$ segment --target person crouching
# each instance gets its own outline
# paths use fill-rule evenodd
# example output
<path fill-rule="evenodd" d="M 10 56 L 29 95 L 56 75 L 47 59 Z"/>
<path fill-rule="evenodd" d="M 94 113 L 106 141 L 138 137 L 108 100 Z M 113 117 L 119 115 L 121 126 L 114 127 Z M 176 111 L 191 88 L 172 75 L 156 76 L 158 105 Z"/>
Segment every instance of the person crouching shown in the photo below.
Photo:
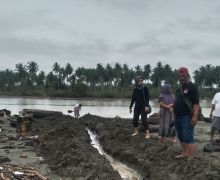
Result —
<path fill-rule="evenodd" d="M 82 105 L 83 104 L 78 104 L 74 106 L 74 117 L 78 118 L 80 115 L 80 113 L 79 113 L 81 109 Z"/>

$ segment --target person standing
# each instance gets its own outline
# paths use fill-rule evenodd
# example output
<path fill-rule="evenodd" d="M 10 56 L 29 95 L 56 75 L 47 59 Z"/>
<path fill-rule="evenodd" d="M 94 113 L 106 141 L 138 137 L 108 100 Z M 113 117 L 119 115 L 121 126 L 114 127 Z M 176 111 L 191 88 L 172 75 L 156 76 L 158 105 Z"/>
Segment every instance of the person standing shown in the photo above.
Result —
<path fill-rule="evenodd" d="M 195 152 L 194 135 L 194 128 L 197 122 L 198 114 L 200 108 L 199 103 L 199 94 L 197 86 L 190 81 L 190 76 L 187 68 L 183 67 L 182 67 L 178 70 L 179 76 L 180 86 L 177 88 L 175 98 L 174 106 L 175 124 L 176 129 L 178 138 L 180 142 L 182 148 L 182 152 L 181 154 L 176 156 L 176 158 L 184 158 L 193 157 Z"/>
<path fill-rule="evenodd" d="M 145 85 L 144 87 L 142 76 L 141 78 L 140 76 L 135 79 L 135 88 L 134 88 L 132 97 L 129 109 L 131 114 L 132 110 L 132 108 L 134 104 L 135 103 L 133 119 L 134 132 L 131 136 L 135 136 L 139 134 L 138 123 L 140 114 L 141 116 L 142 124 L 143 124 L 145 131 L 145 137 L 146 139 L 150 139 L 149 127 L 148 125 L 147 118 L 147 114 L 149 111 L 149 91 L 147 87 Z"/>
<path fill-rule="evenodd" d="M 210 114 L 210 118 L 211 117 L 213 121 L 210 134 L 210 141 L 213 141 L 214 134 L 216 130 L 220 132 L 220 92 L 219 92 L 217 93 L 216 93 L 212 101 L 212 106 Z"/>
<path fill-rule="evenodd" d="M 175 96 L 173 95 L 171 87 L 173 87 L 169 84 L 165 84 L 162 88 L 161 94 L 160 94 L 159 98 L 160 110 L 160 114 L 159 133 L 160 141 L 163 142 L 166 136 L 167 137 L 172 137 L 173 142 L 175 143 L 176 141 L 175 136 L 174 117 L 173 110 L 173 106 L 175 98 Z"/>

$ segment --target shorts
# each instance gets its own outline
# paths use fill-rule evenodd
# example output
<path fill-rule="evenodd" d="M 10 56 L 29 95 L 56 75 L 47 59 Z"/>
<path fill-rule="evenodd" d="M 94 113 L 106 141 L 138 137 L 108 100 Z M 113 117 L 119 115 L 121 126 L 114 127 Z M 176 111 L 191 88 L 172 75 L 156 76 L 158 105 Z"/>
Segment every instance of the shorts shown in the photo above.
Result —
<path fill-rule="evenodd" d="M 180 142 L 189 144 L 194 143 L 194 128 L 192 124 L 192 117 L 191 119 L 190 115 L 186 115 L 175 119 L 175 126 L 178 138 L 180 141 Z"/>
<path fill-rule="evenodd" d="M 212 124 L 212 128 L 213 128 L 218 131 L 220 131 L 220 117 L 214 116 L 213 117 L 212 122 L 213 120 Z"/>

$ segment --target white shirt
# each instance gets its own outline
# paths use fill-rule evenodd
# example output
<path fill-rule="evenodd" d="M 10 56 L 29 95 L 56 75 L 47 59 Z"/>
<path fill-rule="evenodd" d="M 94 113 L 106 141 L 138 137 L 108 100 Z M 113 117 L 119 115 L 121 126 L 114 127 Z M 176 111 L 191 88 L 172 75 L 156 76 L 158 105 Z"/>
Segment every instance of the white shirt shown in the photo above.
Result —
<path fill-rule="evenodd" d="M 79 112 L 81 109 L 80 105 L 78 104 L 74 106 L 74 110 L 75 112 Z"/>
<path fill-rule="evenodd" d="M 215 105 L 215 108 L 213 112 L 213 116 L 220 117 L 220 92 L 216 93 L 212 101 L 212 104 Z"/>

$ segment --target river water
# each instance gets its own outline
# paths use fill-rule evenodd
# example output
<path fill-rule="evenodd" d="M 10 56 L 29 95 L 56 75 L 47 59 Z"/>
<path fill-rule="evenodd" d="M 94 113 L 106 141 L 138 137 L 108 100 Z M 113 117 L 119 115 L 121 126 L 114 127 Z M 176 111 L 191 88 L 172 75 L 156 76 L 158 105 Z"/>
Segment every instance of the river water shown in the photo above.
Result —
<path fill-rule="evenodd" d="M 132 118 L 132 114 L 129 113 L 128 108 L 130 103 L 130 99 L 73 99 L 51 98 L 29 98 L 9 97 L 0 97 L 0 110 L 5 108 L 11 110 L 12 114 L 16 114 L 23 109 L 27 108 L 38 109 L 48 110 L 59 111 L 63 112 L 64 114 L 68 114 L 67 110 L 72 110 L 74 105 L 79 103 L 83 105 L 80 114 L 82 116 L 88 113 L 105 117 L 114 117 L 118 116 L 124 118 Z M 211 100 L 201 100 L 200 103 L 204 116 L 209 116 L 210 111 L 211 107 Z M 159 107 L 156 100 L 151 100 L 150 103 L 152 106 L 152 113 L 159 111 Z M 72 113 L 68 115 L 73 115 Z"/>

